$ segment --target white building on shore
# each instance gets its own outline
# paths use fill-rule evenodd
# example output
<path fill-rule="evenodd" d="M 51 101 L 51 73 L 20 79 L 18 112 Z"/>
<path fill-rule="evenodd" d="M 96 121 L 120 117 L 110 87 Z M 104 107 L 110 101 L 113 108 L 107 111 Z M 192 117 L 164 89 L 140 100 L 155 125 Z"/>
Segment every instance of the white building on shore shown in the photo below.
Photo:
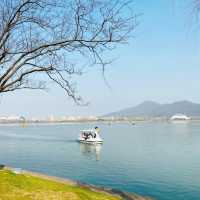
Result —
<path fill-rule="evenodd" d="M 20 116 L 11 115 L 9 116 L 0 116 L 0 121 L 9 121 L 7 122 L 12 121 L 19 121 L 20 120 Z"/>
<path fill-rule="evenodd" d="M 190 120 L 191 118 L 183 114 L 175 114 L 177 115 L 173 115 L 170 119 L 171 120 Z"/>

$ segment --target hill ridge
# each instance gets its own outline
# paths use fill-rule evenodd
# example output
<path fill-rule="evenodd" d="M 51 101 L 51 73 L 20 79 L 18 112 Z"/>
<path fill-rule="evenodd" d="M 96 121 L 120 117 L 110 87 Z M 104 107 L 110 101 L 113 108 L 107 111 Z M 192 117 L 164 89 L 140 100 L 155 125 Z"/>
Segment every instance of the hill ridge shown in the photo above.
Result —
<path fill-rule="evenodd" d="M 145 101 L 133 107 L 129 107 L 121 110 L 104 115 L 104 116 L 109 117 L 109 116 L 120 117 L 169 117 L 173 115 L 178 113 L 182 113 L 191 116 L 200 116 L 200 104 L 198 103 L 193 103 L 192 101 L 184 100 L 180 100 L 182 101 L 177 101 L 170 103 L 163 103 L 165 104 L 158 103 L 154 101 Z"/>

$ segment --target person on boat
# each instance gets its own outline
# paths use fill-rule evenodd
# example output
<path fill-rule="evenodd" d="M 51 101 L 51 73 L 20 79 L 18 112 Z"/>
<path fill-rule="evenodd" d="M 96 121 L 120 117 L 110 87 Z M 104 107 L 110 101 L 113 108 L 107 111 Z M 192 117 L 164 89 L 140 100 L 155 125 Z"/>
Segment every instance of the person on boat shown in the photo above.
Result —
<path fill-rule="evenodd" d="M 85 134 L 85 138 L 83 139 L 87 140 L 89 137 L 89 136 L 86 132 Z"/>
<path fill-rule="evenodd" d="M 89 133 L 88 136 L 89 137 L 93 138 L 93 137 L 92 133 Z"/>
<path fill-rule="evenodd" d="M 97 133 L 99 134 L 100 130 L 97 126 L 94 128 Z"/>
<path fill-rule="evenodd" d="M 82 134 L 82 138 L 85 140 L 89 139 L 88 138 L 88 134 L 84 132 Z"/>

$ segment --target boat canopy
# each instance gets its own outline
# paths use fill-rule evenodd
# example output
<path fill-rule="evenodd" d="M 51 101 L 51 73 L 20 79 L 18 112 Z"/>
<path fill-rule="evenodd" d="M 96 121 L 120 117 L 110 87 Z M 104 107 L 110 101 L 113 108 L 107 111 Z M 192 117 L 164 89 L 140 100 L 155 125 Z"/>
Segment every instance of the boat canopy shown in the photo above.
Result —
<path fill-rule="evenodd" d="M 93 129 L 90 129 L 86 130 L 80 130 L 81 133 L 95 133 L 97 132 Z"/>

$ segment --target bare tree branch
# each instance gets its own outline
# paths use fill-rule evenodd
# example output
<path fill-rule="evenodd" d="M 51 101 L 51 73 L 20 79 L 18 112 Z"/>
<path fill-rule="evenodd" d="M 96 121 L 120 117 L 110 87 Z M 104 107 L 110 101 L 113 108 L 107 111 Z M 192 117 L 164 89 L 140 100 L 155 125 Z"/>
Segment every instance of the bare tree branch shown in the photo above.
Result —
<path fill-rule="evenodd" d="M 132 1 L 115 0 L 111 1 L 105 0 L 14 0 L 2 0 L 0 3 L 0 93 L 23 89 L 41 89 L 45 88 L 43 83 L 49 80 L 54 82 L 66 91 L 69 96 L 78 104 L 83 100 L 77 95 L 75 83 L 72 78 L 76 75 L 81 75 L 83 71 L 78 67 L 81 62 L 85 62 L 91 65 L 101 64 L 103 73 L 104 73 L 105 67 L 109 62 L 103 59 L 103 55 L 106 51 L 110 51 L 119 44 L 124 44 L 131 35 L 137 24 L 137 16 L 130 10 Z M 43 74 L 47 77 L 37 78 L 39 74 Z"/>

